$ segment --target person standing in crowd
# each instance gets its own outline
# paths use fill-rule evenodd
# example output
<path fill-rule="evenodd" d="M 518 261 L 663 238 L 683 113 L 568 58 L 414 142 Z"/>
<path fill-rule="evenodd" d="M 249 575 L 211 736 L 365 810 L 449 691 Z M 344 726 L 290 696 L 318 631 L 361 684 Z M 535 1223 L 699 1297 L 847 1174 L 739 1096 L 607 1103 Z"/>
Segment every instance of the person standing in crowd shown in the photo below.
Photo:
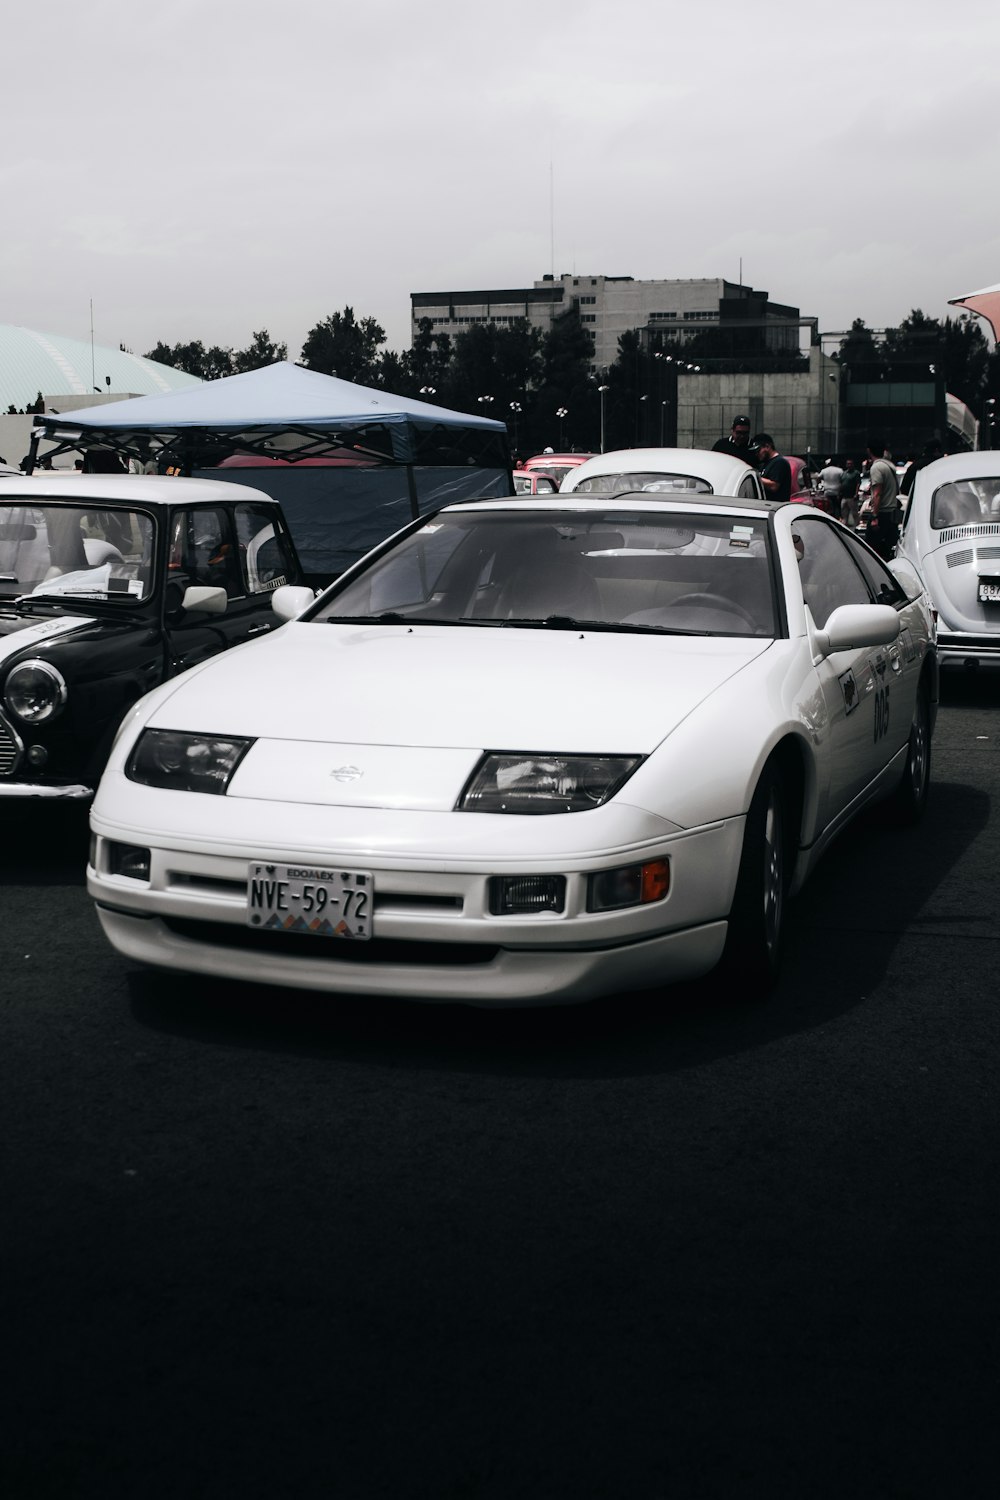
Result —
<path fill-rule="evenodd" d="M 772 437 L 764 432 L 753 437 L 752 444 L 757 451 L 761 478 L 765 491 L 766 498 L 781 502 L 789 500 L 791 495 L 791 467 L 786 459 L 778 454 Z"/>
<path fill-rule="evenodd" d="M 840 520 L 841 512 L 841 503 L 842 483 L 844 471 L 832 458 L 828 458 L 824 467 L 819 474 L 819 479 L 823 490 L 827 511 L 836 518 Z"/>
<path fill-rule="evenodd" d="M 846 458 L 841 480 L 840 495 L 841 513 L 840 518 L 844 524 L 853 530 L 857 528 L 858 520 L 858 492 L 861 476 L 852 458 Z"/>
<path fill-rule="evenodd" d="M 899 519 L 900 513 L 897 478 L 894 464 L 884 457 L 884 443 L 880 440 L 871 437 L 868 441 L 868 453 L 871 460 L 870 474 L 871 482 L 871 510 L 866 530 L 866 539 L 883 560 L 888 561 L 893 555 L 899 534 Z"/>
<path fill-rule="evenodd" d="M 733 420 L 730 436 L 721 438 L 714 443 L 712 451 L 723 452 L 742 459 L 752 466 L 756 460 L 750 441 L 750 418 L 744 415 L 737 415 Z"/>

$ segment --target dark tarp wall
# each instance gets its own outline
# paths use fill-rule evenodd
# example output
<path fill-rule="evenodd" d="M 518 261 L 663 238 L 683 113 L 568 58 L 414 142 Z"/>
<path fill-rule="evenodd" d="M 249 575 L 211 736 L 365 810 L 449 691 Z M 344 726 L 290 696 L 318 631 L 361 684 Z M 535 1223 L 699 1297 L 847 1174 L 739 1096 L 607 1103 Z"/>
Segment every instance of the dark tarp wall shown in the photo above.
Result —
<path fill-rule="evenodd" d="M 315 584 L 338 575 L 377 543 L 413 520 L 405 467 L 388 466 L 376 468 L 267 466 L 196 469 L 193 476 L 243 484 L 260 490 L 279 501 L 288 522 L 304 571 Z M 421 513 L 447 503 L 470 498 L 509 495 L 511 486 L 506 470 L 471 467 L 413 468 Z"/>

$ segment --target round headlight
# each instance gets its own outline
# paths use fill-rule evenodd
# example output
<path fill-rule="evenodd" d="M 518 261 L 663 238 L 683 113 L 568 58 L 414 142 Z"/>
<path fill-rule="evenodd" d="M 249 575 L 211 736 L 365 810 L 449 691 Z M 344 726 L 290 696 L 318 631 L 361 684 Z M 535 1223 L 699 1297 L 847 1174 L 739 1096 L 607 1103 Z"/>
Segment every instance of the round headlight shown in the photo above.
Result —
<path fill-rule="evenodd" d="M 67 686 L 60 672 L 48 662 L 38 659 L 32 659 L 16 665 L 7 676 L 3 694 L 7 708 L 25 723 L 34 724 L 45 722 L 58 714 L 67 699 Z"/>

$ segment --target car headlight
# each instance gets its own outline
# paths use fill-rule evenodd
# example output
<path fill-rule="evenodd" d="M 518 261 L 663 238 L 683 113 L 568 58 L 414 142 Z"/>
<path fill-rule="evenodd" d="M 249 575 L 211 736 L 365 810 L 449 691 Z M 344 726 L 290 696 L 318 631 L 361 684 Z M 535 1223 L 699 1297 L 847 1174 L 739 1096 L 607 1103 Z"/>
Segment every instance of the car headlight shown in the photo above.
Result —
<path fill-rule="evenodd" d="M 145 729 L 136 743 L 126 764 L 125 773 L 128 779 L 157 788 L 224 794 L 231 778 L 243 757 L 253 743 L 253 739 L 193 734 L 167 730 Z"/>
<path fill-rule="evenodd" d="M 55 717 L 61 710 L 67 698 L 67 684 L 58 669 L 45 660 L 33 659 L 22 662 L 13 668 L 6 679 L 3 696 L 8 709 L 26 724 L 39 724 Z"/>
<path fill-rule="evenodd" d="M 464 811 L 515 814 L 546 814 L 592 810 L 615 794 L 642 761 L 642 756 L 600 756 L 488 753 L 483 757 L 458 801 L 457 808 Z"/>

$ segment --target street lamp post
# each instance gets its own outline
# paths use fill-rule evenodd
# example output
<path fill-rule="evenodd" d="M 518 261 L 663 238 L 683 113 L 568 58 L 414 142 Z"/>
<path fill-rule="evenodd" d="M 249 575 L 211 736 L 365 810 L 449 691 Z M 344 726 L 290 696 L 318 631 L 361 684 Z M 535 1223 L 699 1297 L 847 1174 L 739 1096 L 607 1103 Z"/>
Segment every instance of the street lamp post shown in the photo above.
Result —
<path fill-rule="evenodd" d="M 605 395 L 610 387 L 606 384 L 599 384 L 598 389 L 600 397 L 600 452 L 603 454 L 605 450 Z"/>
<path fill-rule="evenodd" d="M 650 399 L 647 393 L 639 396 L 637 405 L 636 424 L 636 446 L 641 446 L 641 438 L 645 436 L 645 431 L 647 424 L 645 415 L 646 409 L 644 404 Z"/>
<path fill-rule="evenodd" d="M 569 413 L 567 408 L 561 406 L 556 409 L 556 415 L 559 421 L 559 436 L 560 452 L 563 448 L 563 423 L 565 418 Z"/>
<path fill-rule="evenodd" d="M 516 401 L 510 401 L 509 407 L 512 414 L 514 427 L 514 450 L 516 456 L 518 451 L 518 417 L 522 412 L 522 407 L 520 403 Z"/>

